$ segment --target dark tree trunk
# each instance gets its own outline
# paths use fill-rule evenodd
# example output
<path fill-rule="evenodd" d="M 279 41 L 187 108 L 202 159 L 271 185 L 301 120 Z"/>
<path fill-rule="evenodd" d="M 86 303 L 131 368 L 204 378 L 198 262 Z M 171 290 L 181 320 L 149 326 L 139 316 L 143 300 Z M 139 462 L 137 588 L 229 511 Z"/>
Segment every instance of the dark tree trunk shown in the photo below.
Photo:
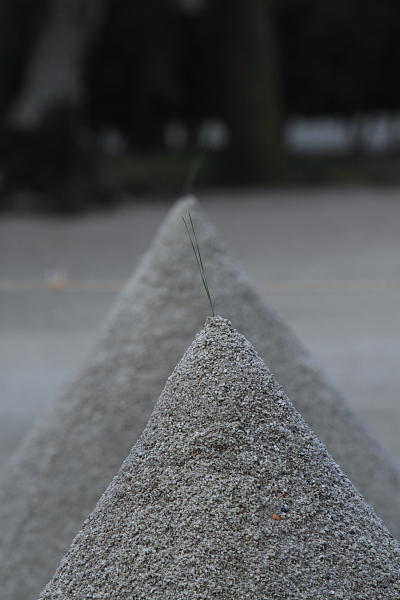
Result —
<path fill-rule="evenodd" d="M 92 40 L 102 21 L 106 0 L 51 0 L 47 17 L 28 61 L 20 90 L 8 112 L 3 139 L 3 164 L 6 190 L 12 192 L 21 189 L 31 190 L 39 194 L 47 209 L 76 210 L 90 187 L 87 159 L 79 141 L 82 110 L 85 98 L 85 88 L 83 77 L 86 56 Z"/>
<path fill-rule="evenodd" d="M 282 176 L 283 164 L 283 152 L 281 144 L 281 121 L 277 77 L 277 65 L 268 0 L 217 0 L 216 31 L 217 40 L 216 47 L 219 55 L 221 78 L 224 86 L 223 97 L 223 108 L 231 133 L 231 142 L 227 153 L 225 171 L 229 180 L 246 183 L 278 180 Z"/>
<path fill-rule="evenodd" d="M 60 104 L 80 108 L 84 97 L 84 86 L 82 78 L 88 48 L 101 23 L 104 11 L 105 0 L 52 0 L 48 18 L 27 66 L 26 74 L 21 91 L 10 111 L 10 122 L 15 128 L 26 131 L 40 128 L 49 110 Z"/>
<path fill-rule="evenodd" d="M 0 114 L 2 119 L 20 85 L 24 67 L 44 18 L 47 7 L 47 0 L 11 0 L 0 0 Z"/>

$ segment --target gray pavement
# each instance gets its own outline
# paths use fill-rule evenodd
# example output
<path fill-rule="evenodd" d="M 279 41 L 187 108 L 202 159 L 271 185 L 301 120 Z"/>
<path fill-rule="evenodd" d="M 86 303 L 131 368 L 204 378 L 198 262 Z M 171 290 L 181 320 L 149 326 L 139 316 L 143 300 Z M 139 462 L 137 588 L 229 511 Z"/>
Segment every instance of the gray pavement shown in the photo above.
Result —
<path fill-rule="evenodd" d="M 359 411 L 379 439 L 387 445 L 400 463 L 400 259 L 400 187 L 377 188 L 319 188 L 284 190 L 241 190 L 200 193 L 199 197 L 207 213 L 217 226 L 233 254 L 271 305 L 289 322 L 351 404 Z M 128 278 L 172 203 L 144 199 L 110 212 L 69 219 L 8 216 L 0 219 L 0 469 L 43 408 L 54 397 L 89 347 L 95 333 L 114 301 L 120 282 Z M 69 283 L 63 291 L 49 291 L 43 280 L 54 277 L 55 270 L 62 289 L 65 275 Z M 95 291 L 86 291 L 89 281 L 96 280 Z"/>

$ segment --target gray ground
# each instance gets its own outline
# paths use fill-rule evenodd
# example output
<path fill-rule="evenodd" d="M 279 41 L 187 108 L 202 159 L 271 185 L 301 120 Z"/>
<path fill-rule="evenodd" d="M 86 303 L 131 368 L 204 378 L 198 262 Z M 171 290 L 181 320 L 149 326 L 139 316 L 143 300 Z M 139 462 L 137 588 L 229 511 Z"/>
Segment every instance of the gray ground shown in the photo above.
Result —
<path fill-rule="evenodd" d="M 370 425 L 379 439 L 387 444 L 400 463 L 400 440 L 398 434 L 400 419 L 400 188 L 383 188 L 240 191 L 200 194 L 200 200 L 228 244 L 230 249 L 268 301 L 298 333 L 331 378 Z M 36 280 L 24 287 L 34 287 L 38 281 L 64 270 L 69 279 L 110 281 L 127 279 L 172 203 L 143 201 L 111 212 L 65 220 L 53 218 L 2 217 L 0 228 L 0 468 L 46 403 L 54 397 L 61 385 L 74 370 L 92 339 L 94 331 L 106 315 L 115 298 L 113 291 L 20 291 L 20 278 Z M 315 287 L 313 281 L 326 282 Z"/>
<path fill-rule="evenodd" d="M 216 317 L 207 319 L 206 327 L 196 338 L 168 380 L 146 429 L 77 536 L 55 575 L 40 597 L 44 600 L 79 600 L 83 598 L 174 599 L 266 600 L 272 598 L 306 600 L 316 598 L 358 598 L 366 600 L 399 598 L 400 547 L 332 459 L 288 400 L 250 344 L 226 320 Z"/>

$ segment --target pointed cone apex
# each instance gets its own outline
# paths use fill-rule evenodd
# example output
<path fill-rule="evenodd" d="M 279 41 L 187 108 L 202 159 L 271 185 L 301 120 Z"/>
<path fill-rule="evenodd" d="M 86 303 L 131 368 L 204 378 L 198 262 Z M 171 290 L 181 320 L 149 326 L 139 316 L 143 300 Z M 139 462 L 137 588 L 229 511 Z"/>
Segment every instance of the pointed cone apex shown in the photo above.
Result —
<path fill-rule="evenodd" d="M 206 598 L 263 600 L 268 598 L 376 598 L 381 594 L 387 599 L 399 597 L 400 547 L 339 468 L 294 408 L 250 344 L 224 318 L 210 318 L 170 377 L 145 431 L 72 545 L 53 579 L 42 594 L 40 599 L 55 600 L 61 598 L 110 598 L 195 599 Z"/>
<path fill-rule="evenodd" d="M 327 381 L 296 337 L 265 303 L 230 259 L 216 231 L 203 216 L 194 197 L 183 198 L 174 206 L 161 227 L 153 243 L 117 302 L 95 345 L 80 370 L 24 444 L 4 475 L 0 489 L 0 600 L 36 598 L 54 572 L 84 520 L 94 507 L 143 430 L 167 379 L 210 313 L 210 307 L 182 219 L 192 215 L 214 308 L 228 318 L 250 340 L 298 410 L 344 471 L 394 534 L 400 536 L 400 475 L 387 455 L 363 427 L 337 392 Z"/>

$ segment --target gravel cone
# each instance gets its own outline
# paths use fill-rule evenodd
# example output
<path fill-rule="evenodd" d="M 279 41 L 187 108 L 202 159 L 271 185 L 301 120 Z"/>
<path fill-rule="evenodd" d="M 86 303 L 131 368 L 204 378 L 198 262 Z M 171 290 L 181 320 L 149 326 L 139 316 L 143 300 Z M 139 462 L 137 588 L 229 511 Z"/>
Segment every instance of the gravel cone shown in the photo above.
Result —
<path fill-rule="evenodd" d="M 143 430 L 169 375 L 203 324 L 210 309 L 181 216 L 192 215 L 215 308 L 233 321 L 253 344 L 302 415 L 326 446 L 333 457 L 384 521 L 393 535 L 400 537 L 400 476 L 388 455 L 363 427 L 340 396 L 325 378 L 302 345 L 275 313 L 269 309 L 228 256 L 215 230 L 200 213 L 196 199 L 188 198 L 177 203 L 170 213 L 133 277 L 117 301 L 113 311 L 80 370 L 29 436 L 11 462 L 0 483 L 0 600 L 34 600 L 54 572 L 73 539 Z"/>
<path fill-rule="evenodd" d="M 170 377 L 145 430 L 118 473 L 77 536 L 53 579 L 39 598 L 43 600 L 80 600 L 84 598 L 175 600 L 183 599 L 264 600 L 275 598 L 313 599 L 318 598 L 400 598 L 400 546 L 336 464 L 285 395 L 249 342 L 221 317 L 210 318 Z"/>

